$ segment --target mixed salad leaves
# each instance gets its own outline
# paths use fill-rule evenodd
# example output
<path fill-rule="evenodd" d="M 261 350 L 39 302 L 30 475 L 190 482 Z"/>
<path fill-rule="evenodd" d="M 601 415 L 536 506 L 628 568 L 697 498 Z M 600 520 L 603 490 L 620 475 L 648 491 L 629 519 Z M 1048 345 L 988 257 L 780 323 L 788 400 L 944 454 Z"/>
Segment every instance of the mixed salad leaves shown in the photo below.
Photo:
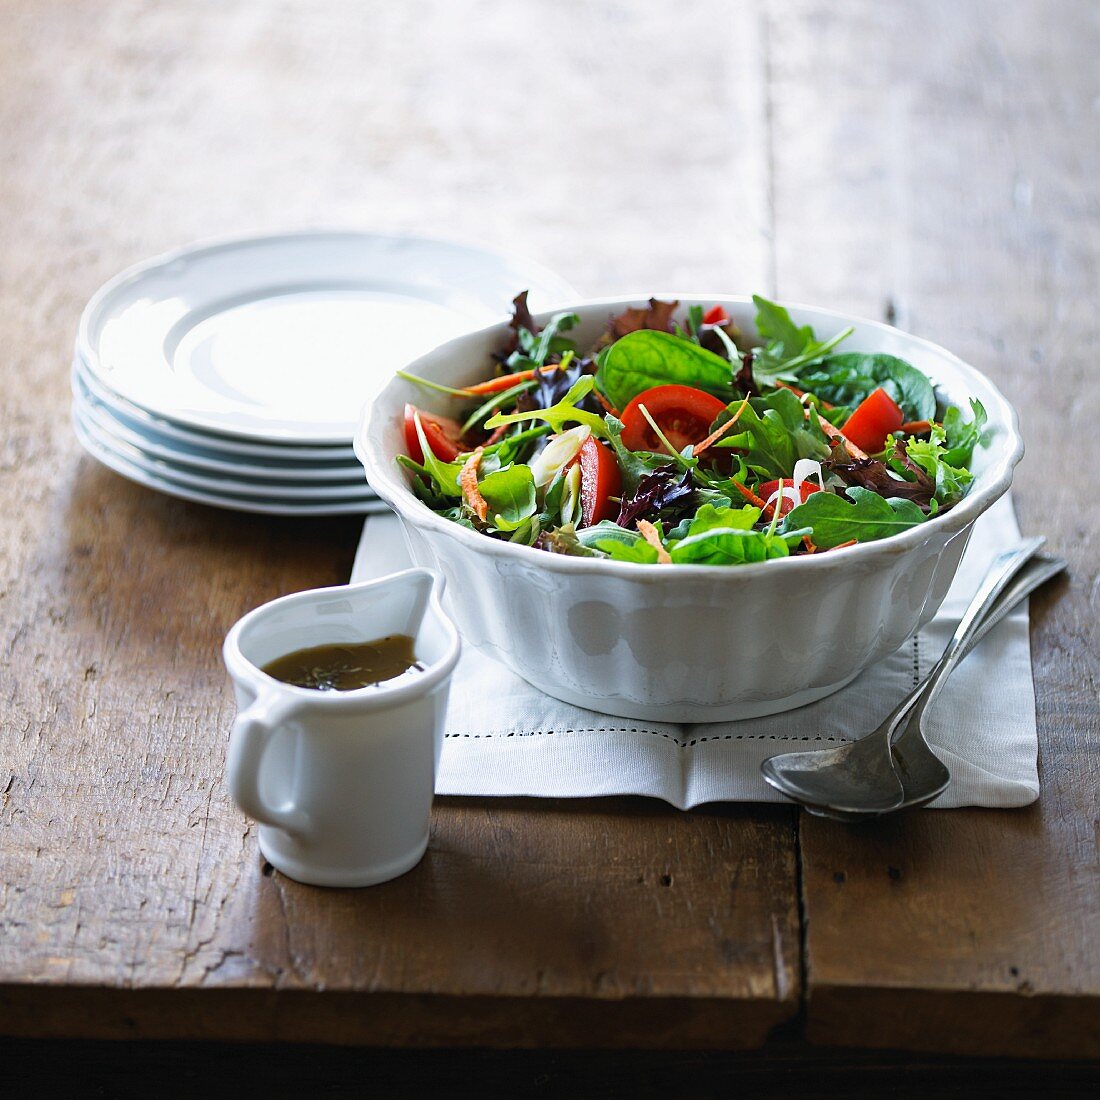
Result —
<path fill-rule="evenodd" d="M 560 554 L 642 563 L 732 565 L 828 551 L 897 534 L 951 507 L 963 497 L 973 479 L 968 467 L 987 418 L 981 403 L 940 408 L 931 382 L 911 364 L 888 354 L 838 351 L 852 330 L 821 341 L 809 326 L 797 326 L 783 306 L 754 296 L 760 345 L 746 341 L 721 306 L 690 306 L 677 318 L 679 303 L 654 300 L 613 317 L 594 347 L 581 349 L 570 335 L 580 318 L 561 312 L 541 327 L 528 311 L 525 292 L 516 297 L 508 336 L 488 380 L 455 389 L 402 372 L 402 377 L 454 400 L 454 416 L 440 416 L 407 404 L 404 416 L 406 454 L 397 457 L 418 497 L 435 512 L 487 536 Z"/>

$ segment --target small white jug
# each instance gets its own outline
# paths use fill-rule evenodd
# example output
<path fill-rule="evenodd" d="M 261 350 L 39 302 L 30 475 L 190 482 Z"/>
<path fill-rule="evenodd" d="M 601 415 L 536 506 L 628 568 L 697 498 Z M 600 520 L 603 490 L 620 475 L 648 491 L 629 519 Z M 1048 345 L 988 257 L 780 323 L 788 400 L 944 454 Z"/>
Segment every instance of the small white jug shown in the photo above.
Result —
<path fill-rule="evenodd" d="M 260 851 L 274 867 L 295 880 L 315 885 L 353 887 L 371 885 L 397 877 L 414 867 L 427 848 L 430 811 L 441 750 L 450 678 L 461 651 L 457 632 L 439 605 L 443 579 L 427 569 L 410 569 L 384 578 L 353 585 L 307 591 L 279 598 L 248 613 L 230 630 L 222 650 L 240 709 L 231 733 L 227 765 L 229 791 L 242 810 L 259 822 Z M 284 684 L 263 672 L 261 667 L 296 650 L 329 644 L 369 642 L 395 633 L 412 636 L 417 660 L 423 667 L 375 685 L 349 691 L 321 691 Z"/>

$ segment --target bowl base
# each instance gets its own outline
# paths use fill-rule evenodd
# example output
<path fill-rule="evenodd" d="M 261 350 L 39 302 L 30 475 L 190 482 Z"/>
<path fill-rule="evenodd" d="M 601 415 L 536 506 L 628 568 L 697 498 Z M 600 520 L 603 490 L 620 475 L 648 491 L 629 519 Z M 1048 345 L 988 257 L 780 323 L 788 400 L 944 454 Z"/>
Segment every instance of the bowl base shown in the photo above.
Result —
<path fill-rule="evenodd" d="M 707 705 L 686 700 L 663 704 L 655 704 L 613 696 L 595 697 L 572 691 L 559 685 L 536 681 L 524 675 L 520 669 L 513 669 L 535 688 L 564 702 L 618 717 L 640 720 L 680 723 L 725 722 L 755 719 L 795 709 L 815 702 L 843 688 L 853 681 L 862 669 L 827 686 L 807 689 L 779 699 L 747 701 Z"/>

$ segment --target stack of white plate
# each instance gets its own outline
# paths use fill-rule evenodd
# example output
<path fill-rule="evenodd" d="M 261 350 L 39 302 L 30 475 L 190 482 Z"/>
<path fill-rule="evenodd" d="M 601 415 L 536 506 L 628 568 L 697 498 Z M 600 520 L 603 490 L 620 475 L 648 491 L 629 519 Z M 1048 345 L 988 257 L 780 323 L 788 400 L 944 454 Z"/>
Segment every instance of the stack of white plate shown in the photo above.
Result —
<path fill-rule="evenodd" d="M 577 296 L 569 284 L 536 263 L 470 246 L 423 238 L 331 231 L 237 240 L 185 249 L 132 268 L 106 283 L 88 303 L 81 320 L 73 369 L 73 424 L 80 442 L 94 458 L 131 480 L 177 497 L 241 511 L 293 515 L 365 513 L 385 507 L 368 487 L 350 445 L 363 405 L 392 372 L 442 342 L 500 318 L 517 292 L 528 287 L 533 309 L 548 308 Z"/>

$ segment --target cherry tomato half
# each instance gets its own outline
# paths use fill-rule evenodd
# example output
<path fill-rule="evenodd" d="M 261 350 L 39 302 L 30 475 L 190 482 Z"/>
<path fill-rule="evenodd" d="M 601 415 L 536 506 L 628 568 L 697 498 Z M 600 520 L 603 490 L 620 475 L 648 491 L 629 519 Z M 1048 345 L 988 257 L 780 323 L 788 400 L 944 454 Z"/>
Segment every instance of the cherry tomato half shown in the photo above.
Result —
<path fill-rule="evenodd" d="M 900 429 L 905 420 L 902 410 L 884 389 L 878 387 L 864 399 L 840 428 L 841 433 L 852 443 L 868 454 L 874 454 L 881 451 L 889 434 Z"/>
<path fill-rule="evenodd" d="M 430 448 L 435 457 L 445 462 L 452 462 L 465 448 L 461 440 L 461 427 L 456 420 L 427 413 L 410 404 L 406 404 L 404 412 L 404 430 L 407 455 L 418 463 L 423 463 L 424 455 L 415 424 L 415 415 L 419 413 L 421 425 Z"/>
<path fill-rule="evenodd" d="M 703 323 L 707 325 L 715 325 L 722 326 L 728 324 L 730 319 L 728 314 L 723 306 L 716 304 L 711 307 L 703 316 Z"/>
<path fill-rule="evenodd" d="M 780 484 L 785 489 L 793 490 L 794 482 L 791 478 L 770 481 L 758 486 L 755 491 L 758 496 L 766 502 L 780 489 Z M 775 506 L 779 507 L 779 515 L 783 516 L 793 509 L 795 505 L 788 495 L 786 493 L 765 510 L 765 518 L 771 518 L 775 513 Z M 811 494 L 820 490 L 820 485 L 804 479 L 799 486 L 799 494 L 803 503 Z"/>
<path fill-rule="evenodd" d="M 692 387 L 670 384 L 651 388 L 635 396 L 623 411 L 622 418 L 624 426 L 622 441 L 629 450 L 663 453 L 664 447 L 641 411 L 643 405 L 673 447 L 679 452 L 687 445 L 701 442 L 709 433 L 711 424 L 726 407 L 724 402 L 710 394 Z"/>
<path fill-rule="evenodd" d="M 619 512 L 618 499 L 621 493 L 621 475 L 616 458 L 610 449 L 590 435 L 582 445 L 577 458 L 581 471 L 581 483 L 582 527 L 592 526 L 602 520 L 616 518 Z"/>

